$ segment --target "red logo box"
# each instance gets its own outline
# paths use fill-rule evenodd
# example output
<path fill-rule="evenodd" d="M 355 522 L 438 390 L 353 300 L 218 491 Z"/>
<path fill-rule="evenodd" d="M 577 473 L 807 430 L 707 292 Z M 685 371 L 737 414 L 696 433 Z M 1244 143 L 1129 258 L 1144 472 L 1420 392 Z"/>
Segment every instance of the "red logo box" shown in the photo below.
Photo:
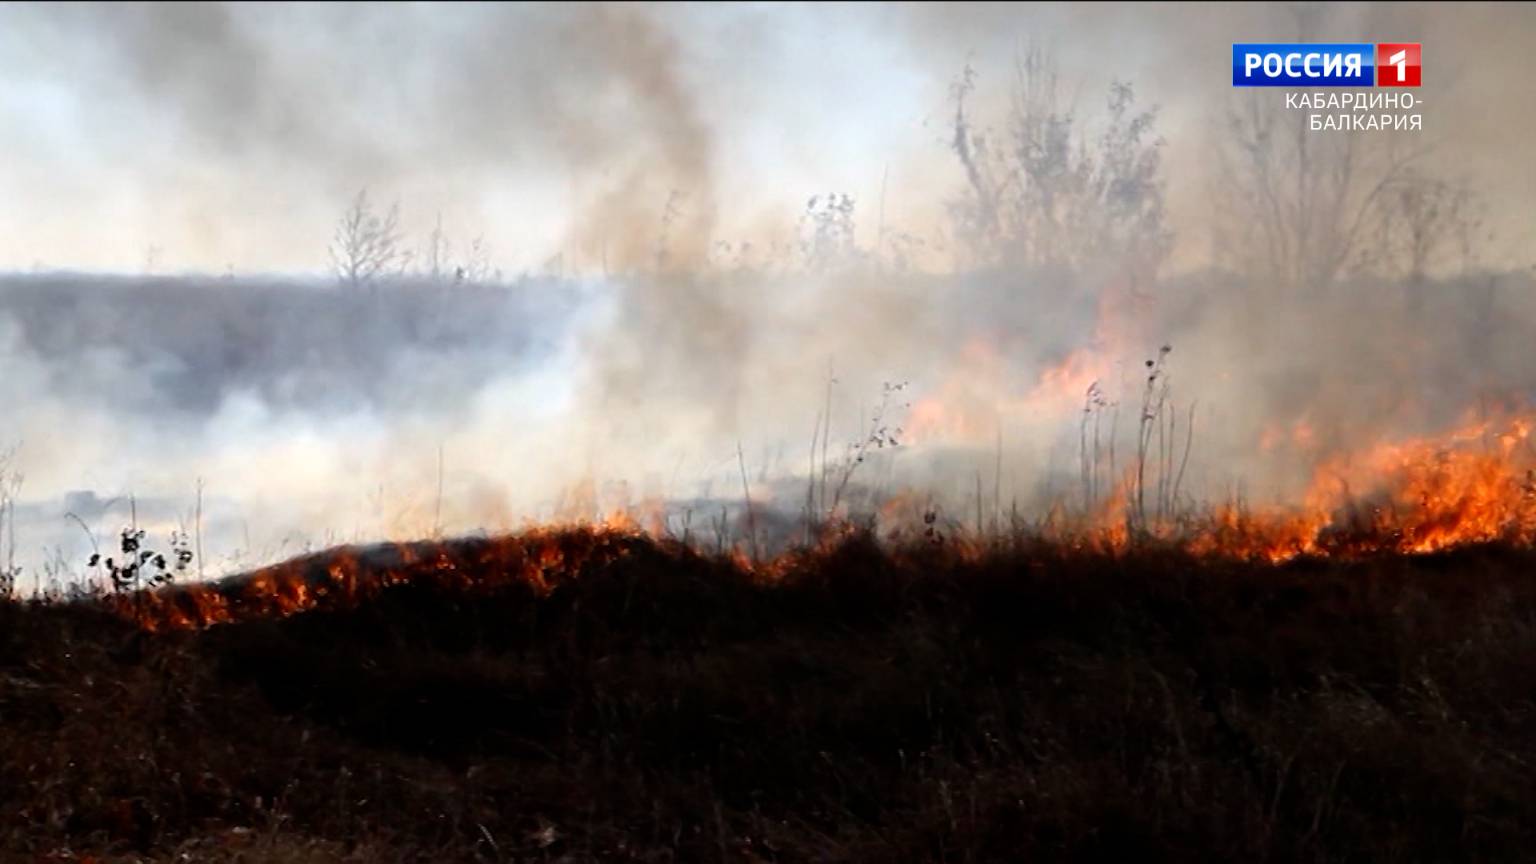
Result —
<path fill-rule="evenodd" d="M 1421 87 L 1421 43 L 1377 43 L 1376 48 L 1376 87 Z"/>

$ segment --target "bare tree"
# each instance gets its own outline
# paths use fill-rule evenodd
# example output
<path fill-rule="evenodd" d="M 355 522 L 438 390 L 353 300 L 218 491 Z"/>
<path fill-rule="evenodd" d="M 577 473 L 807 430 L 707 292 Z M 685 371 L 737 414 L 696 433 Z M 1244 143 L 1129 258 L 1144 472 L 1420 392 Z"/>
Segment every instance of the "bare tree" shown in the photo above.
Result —
<path fill-rule="evenodd" d="M 375 212 L 365 189 L 359 191 L 339 221 L 330 251 L 334 271 L 342 285 L 355 289 L 374 285 L 379 278 L 401 273 L 409 261 L 409 253 L 403 248 L 399 231 L 399 208 L 397 202 L 382 216 Z"/>
<path fill-rule="evenodd" d="M 16 582 L 21 570 L 15 561 L 16 551 L 16 503 L 24 477 L 16 467 L 18 446 L 14 445 L 0 452 L 0 550 L 5 551 L 0 557 L 0 601 L 13 596 L 16 590 Z"/>
<path fill-rule="evenodd" d="M 1306 114 L 1289 110 L 1266 94 L 1247 94 L 1229 109 L 1225 118 L 1227 147 L 1220 155 L 1216 198 L 1235 218 L 1218 219 L 1218 253 L 1273 283 L 1294 289 L 1304 286 L 1321 290 L 1346 272 L 1380 269 L 1385 251 L 1370 241 L 1381 234 L 1390 208 L 1382 206 L 1391 190 L 1401 186 L 1420 153 L 1389 138 L 1367 138 L 1352 134 L 1322 134 L 1308 130 Z"/>
<path fill-rule="evenodd" d="M 1462 266 L 1467 268 L 1471 263 L 1474 234 L 1479 224 L 1476 200 L 1469 187 L 1410 169 L 1386 190 L 1389 203 L 1384 224 L 1389 234 L 1383 243 L 1401 251 L 1396 258 L 1405 270 L 1404 274 L 1410 281 L 1422 281 L 1440 261 L 1459 256 Z"/>
<path fill-rule="evenodd" d="M 1154 133 L 1156 109 L 1136 110 L 1133 87 L 1127 82 L 1112 83 L 1107 102 L 1109 122 L 1100 139 L 1096 170 L 1092 173 L 1089 199 L 1096 204 L 1088 212 L 1099 220 L 1088 229 L 1087 236 L 1108 239 L 1111 250 L 1121 257 L 1137 281 L 1151 280 L 1166 259 L 1173 245 L 1173 233 L 1166 220 L 1165 191 L 1161 174 L 1161 149 L 1164 141 Z M 1079 256 L 1094 254 L 1094 250 L 1079 248 Z"/>
<path fill-rule="evenodd" d="M 421 254 L 419 274 L 433 283 L 478 284 L 496 277 L 499 271 L 493 270 L 489 247 L 483 235 L 476 236 L 466 244 L 454 244 L 443 229 L 441 214 L 438 214 L 432 231 L 428 234 Z"/>
<path fill-rule="evenodd" d="M 465 250 L 464 258 L 455 269 L 455 281 L 460 283 L 479 284 L 490 280 L 494 275 L 490 259 L 490 251 L 483 234 L 472 239 Z"/>
<path fill-rule="evenodd" d="M 1237 94 L 1224 114 L 1213 199 L 1220 212 L 1215 239 L 1218 257 L 1281 288 L 1322 290 L 1343 274 L 1365 272 L 1391 274 L 1402 250 L 1394 236 L 1400 233 L 1394 198 L 1403 192 L 1412 197 L 1433 192 L 1437 185 L 1415 169 L 1425 153 L 1423 146 L 1410 146 L 1400 137 L 1312 131 L 1306 113 L 1287 108 L 1270 93 Z M 1290 6 L 1297 42 L 1312 41 L 1323 31 L 1330 9 L 1317 3 Z"/>
<path fill-rule="evenodd" d="M 1377 244 L 1388 262 L 1395 262 L 1403 279 L 1407 313 L 1416 317 L 1422 314 L 1430 271 L 1446 272 L 1458 264 L 1463 272 L 1471 270 L 1474 257 L 1474 236 L 1480 224 L 1477 199 L 1466 186 L 1410 170 L 1406 172 L 1387 189 L 1385 211 Z"/>
<path fill-rule="evenodd" d="M 437 214 L 433 230 L 428 234 L 426 246 L 422 256 L 423 275 L 434 282 L 443 282 L 447 277 L 448 260 L 451 253 L 451 246 L 442 228 L 441 212 Z"/>
<path fill-rule="evenodd" d="M 859 260 L 859 251 L 855 245 L 855 202 L 851 195 L 832 193 L 824 196 L 816 195 L 810 198 L 798 224 L 799 242 L 803 265 L 809 270 L 824 271 L 850 266 Z"/>
<path fill-rule="evenodd" d="M 1171 248 L 1171 233 L 1166 224 L 1161 163 L 1162 140 L 1155 135 L 1156 109 L 1138 109 L 1132 85 L 1120 81 L 1111 84 L 1098 136 L 1090 137 L 1073 109 L 1062 100 L 1055 59 L 1042 49 L 1029 49 L 1017 60 L 1007 130 L 1001 148 L 976 126 L 967 111 L 967 100 L 975 88 L 975 72 L 968 65 L 951 92 L 956 104 L 950 145 L 964 168 L 967 188 L 949 207 L 959 235 L 981 263 L 1051 268 L 1100 268 L 1106 263 L 1127 270 L 1132 283 L 1150 281 Z"/>
<path fill-rule="evenodd" d="M 976 72 L 968 63 L 963 70 L 960 79 L 952 85 L 951 95 L 954 100 L 953 132 L 949 146 L 955 153 L 965 171 L 967 187 L 964 193 L 949 205 L 960 239 L 969 246 L 973 256 L 984 261 L 994 256 L 1000 232 L 997 201 L 1003 181 L 995 177 L 997 162 L 992 156 L 987 135 L 977 129 L 967 110 L 967 101 L 975 89 Z"/>

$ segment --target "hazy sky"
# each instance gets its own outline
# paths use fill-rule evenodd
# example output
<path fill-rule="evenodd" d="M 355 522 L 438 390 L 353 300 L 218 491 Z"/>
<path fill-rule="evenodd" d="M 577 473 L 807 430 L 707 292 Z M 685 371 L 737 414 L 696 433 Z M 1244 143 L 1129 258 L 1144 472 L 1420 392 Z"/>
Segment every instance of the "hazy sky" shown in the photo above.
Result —
<path fill-rule="evenodd" d="M 1298 6 L 991 6 L 772 5 L 613 7 L 438 5 L 0 5 L 0 268 L 73 267 L 141 272 L 152 245 L 161 271 L 316 271 L 324 268 L 332 223 L 350 195 L 365 185 L 382 201 L 399 199 L 409 233 L 423 236 L 437 216 L 459 240 L 483 233 L 498 267 L 536 268 L 556 253 L 591 265 L 605 254 L 639 254 L 652 240 L 671 189 L 679 190 L 685 229 L 713 241 L 783 241 L 809 195 L 838 190 L 859 199 L 861 231 L 872 232 L 883 184 L 888 224 L 930 237 L 942 224 L 943 201 L 961 179 L 944 144 L 949 85 L 968 61 L 976 67 L 983 99 L 1004 94 L 1011 55 L 1030 40 L 1054 49 L 1078 104 L 1095 108 L 1110 77 L 1134 80 L 1144 101 L 1161 104 L 1172 197 L 1185 258 L 1198 254 L 1203 195 L 1198 180 L 1214 113 L 1229 97 L 1229 42 L 1292 38 Z M 1536 178 L 1527 145 L 1533 109 L 1528 48 L 1536 23 L 1531 6 L 1354 6 L 1325 9 L 1321 30 L 1329 40 L 1424 40 L 1426 133 L 1447 165 L 1482 185 L 1505 230 L 1501 250 L 1518 250 Z"/>
<path fill-rule="evenodd" d="M 1313 41 L 1423 41 L 1425 130 L 1387 141 L 1429 149 L 1428 167 L 1479 192 L 1496 239 L 1484 251 L 1503 264 L 1532 264 L 1534 6 L 1088 5 L 38 5 L 0 4 L 0 271 L 76 268 L 141 274 L 152 246 L 155 272 L 323 273 L 335 220 L 359 188 L 401 205 L 405 231 L 418 249 L 437 217 L 456 244 L 481 234 L 501 270 L 541 269 L 555 256 L 590 275 L 607 263 L 630 278 L 477 293 L 462 305 L 409 289 L 354 315 L 351 296 L 264 280 L 123 281 L 68 277 L 4 279 L 0 320 L 0 402 L 22 408 L 0 437 L 26 478 L 23 549 L 60 545 L 83 560 L 85 538 L 60 510 L 85 496 L 160 502 L 167 521 L 207 477 L 210 513 L 226 527 L 214 554 L 284 542 L 341 530 L 388 537 L 431 530 L 443 481 L 454 531 L 560 516 L 574 489 L 616 489 L 608 501 L 719 496 L 722 476 L 734 501 L 742 460 L 777 478 L 798 470 L 835 367 L 836 401 L 821 447 L 859 440 L 892 381 L 935 421 L 910 440 L 934 458 L 903 456 L 897 483 L 969 494 L 973 465 L 951 457 L 1004 444 L 1012 490 L 1042 496 L 1079 446 L 1084 388 L 1101 379 L 1115 398 L 1135 398 L 1125 371 L 1171 342 L 1181 405 L 1199 403 L 1201 494 L 1241 478 L 1274 498 L 1304 475 L 1254 452 L 1262 429 L 1317 428 L 1317 440 L 1357 442 L 1433 428 L 1494 386 L 1528 393 L 1536 303 L 1524 278 L 1452 282 L 1415 318 L 1395 288 L 1357 284 L 1309 299 L 1232 279 L 1168 279 L 1154 305 L 1091 273 L 1080 284 L 1035 273 L 968 270 L 903 279 L 882 270 L 693 273 L 649 270 L 665 220 L 669 263 L 697 264 L 720 242 L 789 243 L 809 197 L 836 191 L 857 199 L 858 243 L 870 247 L 883 209 L 887 227 L 939 241 L 964 178 L 950 149 L 951 86 L 968 64 L 978 75 L 970 114 L 982 134 L 1002 133 L 1015 58 L 1031 44 L 1056 55 L 1064 93 L 1090 143 L 1112 78 L 1133 82 L 1141 105 L 1158 104 L 1176 265 L 1201 265 L 1216 218 L 1213 153 L 1228 142 L 1220 117 L 1241 96 L 1283 101 L 1283 92 L 1233 93 L 1229 68 L 1232 41 L 1290 41 L 1310 15 Z M 120 515 L 101 506 L 102 537 Z M 796 482 L 784 512 L 804 500 Z"/>

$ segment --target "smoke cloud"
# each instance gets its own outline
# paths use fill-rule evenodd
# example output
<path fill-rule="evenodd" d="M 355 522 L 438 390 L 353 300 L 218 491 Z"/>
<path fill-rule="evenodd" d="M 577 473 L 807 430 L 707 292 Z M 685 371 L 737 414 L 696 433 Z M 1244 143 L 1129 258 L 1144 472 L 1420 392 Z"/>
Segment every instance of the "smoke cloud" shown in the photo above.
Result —
<path fill-rule="evenodd" d="M 1532 119 L 1524 45 L 1536 29 L 1529 7 L 1073 5 L 748 6 L 281 6 L 124 4 L 3 7 L 0 19 L 1 125 L 7 132 L 0 177 L 0 319 L 0 445 L 18 444 L 4 472 L 23 475 L 11 524 L 30 572 L 72 568 L 130 518 L 164 532 L 194 520 L 200 487 L 211 569 L 236 569 L 326 542 L 512 528 L 527 521 L 648 512 L 696 534 L 751 495 L 789 536 L 798 511 L 838 496 L 870 511 L 905 495 L 953 513 L 1035 511 L 1081 496 L 1080 462 L 1090 428 L 1124 468 L 1144 405 L 1146 365 L 1165 346 L 1171 404 L 1158 446 L 1189 458 L 1183 490 L 1202 499 L 1294 500 L 1339 451 L 1525 408 L 1536 381 L 1523 354 L 1536 330 L 1528 249 L 1536 165 L 1522 155 Z M 1279 235 L 1244 198 L 1245 169 L 1233 119 L 1259 103 L 1228 86 L 1230 42 L 1295 39 L 1424 42 L 1424 133 L 1311 134 L 1310 158 L 1349 161 L 1360 181 L 1333 203 L 1323 187 L 1286 205 L 1339 214 L 1284 238 L 1291 261 L 1383 207 L 1438 206 L 1423 272 L 1410 272 L 1402 225 L 1385 221 L 1324 279 L 1285 280 L 1263 261 Z M 1075 148 L 1102 147 L 1112 82 L 1131 82 L 1137 111 L 1150 108 L 1170 252 L 1151 279 L 1076 222 L 1069 231 L 1088 252 L 1073 262 L 1024 260 L 1003 228 L 988 260 L 959 217 L 974 189 L 955 150 L 956 86 L 969 66 L 968 140 L 996 159 L 993 191 L 1015 204 L 1017 60 L 1035 49 L 1052 57 Z M 399 202 L 413 265 L 405 278 L 350 292 L 328 278 L 326 251 L 342 209 L 364 187 L 377 202 Z M 1433 198 L 1371 197 L 1370 181 L 1397 160 Z M 442 224 L 452 267 L 437 280 L 418 273 L 426 234 Z M 1291 141 L 1295 117 L 1282 111 L 1270 141 Z M 1294 155 L 1280 147 L 1275 170 L 1294 169 Z"/>

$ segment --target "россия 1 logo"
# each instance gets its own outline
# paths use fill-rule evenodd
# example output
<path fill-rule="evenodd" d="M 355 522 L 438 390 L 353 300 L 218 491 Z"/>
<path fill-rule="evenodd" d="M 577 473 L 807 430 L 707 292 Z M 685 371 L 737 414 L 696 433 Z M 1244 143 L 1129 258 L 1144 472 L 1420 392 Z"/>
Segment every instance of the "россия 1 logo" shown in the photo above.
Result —
<path fill-rule="evenodd" d="M 1328 87 L 1419 87 L 1421 83 L 1421 43 L 1232 43 L 1232 66 L 1233 86 Z"/>
<path fill-rule="evenodd" d="M 1421 43 L 1378 43 L 1376 60 L 1377 74 L 1376 86 L 1385 87 L 1421 87 Z"/>

